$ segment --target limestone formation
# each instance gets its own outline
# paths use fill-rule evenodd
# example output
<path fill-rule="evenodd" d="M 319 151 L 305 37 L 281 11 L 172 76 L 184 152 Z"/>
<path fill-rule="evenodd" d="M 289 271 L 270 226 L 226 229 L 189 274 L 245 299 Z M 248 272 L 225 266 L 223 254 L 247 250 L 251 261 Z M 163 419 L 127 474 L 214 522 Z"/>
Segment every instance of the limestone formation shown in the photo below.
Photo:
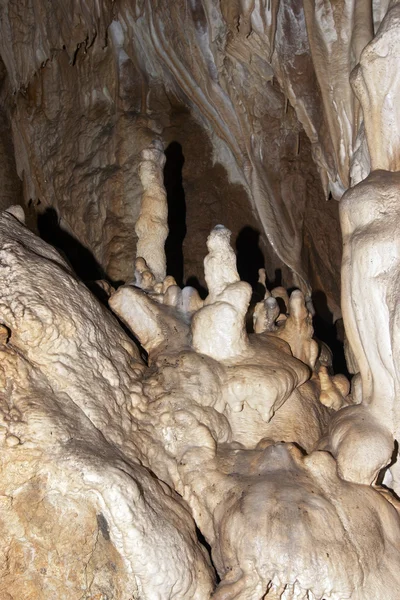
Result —
<path fill-rule="evenodd" d="M 399 174 L 385 171 L 375 171 L 365 180 L 347 192 L 341 203 L 341 213 L 344 247 L 342 274 L 342 305 L 348 339 L 361 376 L 363 404 L 367 407 L 370 414 L 380 425 L 378 439 L 382 439 L 385 430 L 387 442 L 374 444 L 386 448 L 386 465 L 390 462 L 394 447 L 393 440 L 398 439 L 399 423 L 398 391 L 399 387 L 398 367 L 397 326 L 398 267 L 399 247 L 397 232 L 399 215 L 398 206 Z M 372 425 L 369 432 L 365 431 L 363 452 L 371 452 Z M 394 489 L 399 490 L 397 476 Z M 398 468 L 396 463 L 394 471 Z"/>
<path fill-rule="evenodd" d="M 365 133 L 369 151 L 371 171 L 379 170 L 400 171 L 400 147 L 399 116 L 396 98 L 398 94 L 400 83 L 397 68 L 400 52 L 399 30 L 400 26 L 400 5 L 396 2 L 392 2 L 375 38 L 363 49 L 360 60 L 352 75 L 352 82 L 354 90 L 362 105 L 365 128 Z"/>
<path fill-rule="evenodd" d="M 90 2 L 86 8 L 55 0 L 50 11 L 43 0 L 27 2 L 22 16 L 12 0 L 1 0 L 0 52 L 6 74 L 4 94 L 12 125 L 17 170 L 23 181 L 25 203 L 41 215 L 41 227 L 52 243 L 63 242 L 83 272 L 83 279 L 101 279 L 105 274 L 93 271 L 98 265 L 113 282 L 133 280 L 137 241 L 135 230 L 143 195 L 139 165 L 154 140 L 161 139 L 167 156 L 166 175 L 170 182 L 168 190 L 182 206 L 178 164 L 181 160 L 186 208 L 186 223 L 184 284 L 191 275 L 201 278 L 206 236 L 217 223 L 224 223 L 239 241 L 245 225 L 258 232 L 270 280 L 276 269 L 283 269 L 285 286 L 300 286 L 307 295 L 316 282 L 325 292 L 336 319 L 339 315 L 340 234 L 336 201 L 326 204 L 317 169 L 333 182 L 338 178 L 332 145 L 323 133 L 327 130 L 309 49 L 302 39 L 307 36 L 300 2 L 240 3 L 236 1 L 204 2 L 157 2 Z M 75 240 L 91 251 L 97 263 L 81 266 Z M 294 66 L 283 81 L 277 67 L 286 68 L 294 59 Z M 314 165 L 318 145 L 322 159 Z M 309 128 L 303 115 L 305 105 Z M 297 273 L 295 278 L 285 264 Z"/>
<path fill-rule="evenodd" d="M 145 260 L 149 269 L 157 281 L 162 281 L 166 275 L 166 267 L 164 247 L 168 232 L 167 217 L 168 213 L 166 193 L 163 183 L 163 176 L 162 169 L 165 163 L 165 158 L 161 142 L 155 139 L 151 147 L 142 151 L 141 161 L 139 165 L 139 174 L 143 190 L 140 213 L 135 226 L 135 230 L 138 237 L 136 252 L 138 257 Z"/>
<path fill-rule="evenodd" d="M 400 115 L 399 111 L 400 7 L 398 0 L 141 0 L 89 1 L 0 0 L 0 515 L 0 600 L 400 600 L 400 364 L 398 307 L 400 263 Z"/>
<path fill-rule="evenodd" d="M 107 597 L 126 600 L 136 597 L 153 598 L 207 598 L 212 590 L 213 574 L 204 549 L 198 544 L 192 517 L 177 496 L 143 466 L 144 443 L 136 434 L 137 424 L 132 412 L 145 410 L 141 379 L 144 367 L 133 344 L 115 320 L 74 276 L 56 251 L 33 235 L 9 213 L 3 213 L 0 225 L 1 247 L 1 321 L 11 336 L 5 338 L 1 350 L 1 431 L 2 447 L 1 470 L 1 595 L 5 598 L 58 598 Z"/>
<path fill-rule="evenodd" d="M 309 315 L 301 292 L 293 293 L 289 301 L 289 315 L 274 331 L 247 335 L 245 329 L 246 306 L 229 245 L 229 232 L 219 227 L 210 234 L 205 267 L 211 292 L 204 304 L 185 325 L 181 311 L 167 311 L 149 295 L 140 297 L 157 328 L 157 335 L 143 335 L 147 323 L 135 298 L 139 292 L 131 287 L 120 288 L 110 299 L 110 305 L 146 346 L 151 367 L 143 390 L 152 400 L 142 424 L 176 461 L 177 469 L 168 473 L 175 488 L 187 500 L 196 521 L 211 547 L 213 560 L 221 580 L 214 597 L 223 599 L 240 598 L 284 597 L 286 592 L 295 597 L 367 598 L 373 589 L 377 597 L 397 598 L 397 579 L 388 590 L 386 583 L 399 557 L 399 545 L 394 541 L 394 555 L 385 553 L 384 545 L 371 552 L 372 539 L 396 539 L 400 526 L 398 512 L 378 491 L 371 488 L 393 451 L 393 441 L 371 415 L 367 406 L 352 406 L 347 380 L 339 375 L 332 378 L 322 365 L 317 379 L 306 366 L 315 368 L 318 348 L 313 338 Z M 152 470 L 166 480 L 157 455 L 151 462 Z M 371 518 L 378 528 L 373 529 L 368 524 Z M 152 346 L 147 340 L 151 337 L 158 342 Z M 304 457 L 298 445 L 308 452 Z M 359 514 L 354 506 L 363 506 Z"/>
<path fill-rule="evenodd" d="M 318 348 L 302 292 L 292 292 L 285 320 L 277 321 L 273 331 L 246 333 L 246 314 L 250 300 L 249 286 L 237 278 L 228 231 L 220 226 L 211 233 L 205 267 L 210 293 L 204 304 L 191 311 L 169 301 L 168 291 L 177 287 L 171 278 L 146 289 L 130 284 L 113 292 L 108 303 L 148 352 L 148 366 L 143 364 L 135 346 L 110 315 L 74 276 L 57 252 L 27 230 L 19 210 L 10 210 L 1 216 L 1 278 L 3 292 L 0 307 L 4 334 L 2 338 L 3 440 L 2 476 L 3 496 L 14 500 L 2 507 L 5 557 L 17 555 L 21 546 L 32 549 L 22 561 L 24 576 L 4 557 L 3 589 L 15 596 L 28 588 L 31 595 L 77 597 L 83 593 L 110 595 L 114 598 L 209 598 L 215 584 L 210 559 L 221 579 L 212 597 L 247 600 L 290 593 L 300 597 L 365 599 L 370 596 L 397 599 L 400 521 L 395 501 L 371 486 L 390 458 L 394 442 L 366 404 L 351 406 L 348 387 L 340 376 L 333 377 L 316 361 Z M 196 538 L 193 519 L 211 549 L 211 558 Z M 33 515 L 22 510 L 28 494 L 37 498 Z M 137 261 L 138 277 L 151 272 L 144 260 Z M 69 561 L 72 546 L 71 535 L 80 548 Z M 63 524 L 73 518 L 77 533 Z M 58 558 L 49 564 L 48 546 Z"/>

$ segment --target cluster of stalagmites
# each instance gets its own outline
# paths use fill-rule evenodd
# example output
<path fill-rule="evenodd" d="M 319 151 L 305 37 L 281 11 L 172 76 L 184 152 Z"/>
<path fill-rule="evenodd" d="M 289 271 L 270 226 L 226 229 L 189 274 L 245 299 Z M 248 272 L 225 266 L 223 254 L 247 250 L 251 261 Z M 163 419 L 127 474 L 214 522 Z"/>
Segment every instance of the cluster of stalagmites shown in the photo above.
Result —
<path fill-rule="evenodd" d="M 25 227 L 20 209 L 10 209 L 0 217 L 0 337 L 1 437 L 0 530 L 0 597 L 5 600 L 79 600 L 185 599 L 256 600 L 267 598 L 333 600 L 399 599 L 400 520 L 394 498 L 376 484 L 378 473 L 390 462 L 394 441 L 387 424 L 379 424 L 376 414 L 342 375 L 332 376 L 329 351 L 314 339 L 311 315 L 301 291 L 288 295 L 282 287 L 270 291 L 253 309 L 253 334 L 246 328 L 252 289 L 239 278 L 227 228 L 218 225 L 210 234 L 204 266 L 209 295 L 203 301 L 192 287 L 179 288 L 155 254 L 159 272 L 156 276 L 142 256 L 136 260 L 135 281 L 110 292 L 109 305 L 149 355 L 145 366 L 137 348 L 114 317 L 76 278 L 59 254 Z M 210 549 L 210 555 L 197 537 L 200 531 Z"/>

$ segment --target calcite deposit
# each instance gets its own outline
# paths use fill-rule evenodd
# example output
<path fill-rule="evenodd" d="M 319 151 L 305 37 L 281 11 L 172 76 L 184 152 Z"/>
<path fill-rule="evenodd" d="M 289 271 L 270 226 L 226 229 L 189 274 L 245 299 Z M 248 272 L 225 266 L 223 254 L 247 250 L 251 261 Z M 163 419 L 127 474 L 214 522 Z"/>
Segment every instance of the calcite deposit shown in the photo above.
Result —
<path fill-rule="evenodd" d="M 1 593 L 4 598 L 121 598 L 204 598 L 211 593 L 214 575 L 204 549 L 198 544 L 192 517 L 177 495 L 161 481 L 157 481 L 143 464 L 143 452 L 147 443 L 136 435 L 137 423 L 132 413 L 145 411 L 145 398 L 142 391 L 141 375 L 144 368 L 136 348 L 114 319 L 76 278 L 56 251 L 36 237 L 7 211 L 1 218 L 1 319 L 6 332 L 1 351 L 1 433 L 3 448 L 1 460 Z"/>
<path fill-rule="evenodd" d="M 400 51 L 400 4 L 395 0 L 220 0 L 55 2 L 0 0 L 0 600 L 400 600 L 399 338 L 400 117 L 398 107 Z"/>
<path fill-rule="evenodd" d="M 209 598 L 215 585 L 214 567 L 220 579 L 214 598 L 286 597 L 289 592 L 300 597 L 367 598 L 373 589 L 376 597 L 397 598 L 400 521 L 395 505 L 373 487 L 380 469 L 389 463 L 394 440 L 385 437 L 377 423 L 364 417 L 361 431 L 357 428 L 363 406 L 354 405 L 347 389 L 318 362 L 318 344 L 313 340 L 309 314 L 301 292 L 293 292 L 289 300 L 289 313 L 272 330 L 247 335 L 245 324 L 250 295 L 249 285 L 238 279 L 227 230 L 220 226 L 210 233 L 205 267 L 210 293 L 203 306 L 185 307 L 177 296 L 176 304 L 164 303 L 173 284 L 163 289 L 153 274 L 154 290 L 127 285 L 112 293 L 109 304 L 148 352 L 148 366 L 143 364 L 136 347 L 114 319 L 76 278 L 56 251 L 33 235 L 21 222 L 21 208 L 4 212 L 1 218 L 2 350 L 2 456 L 3 590 L 13 598 L 27 592 L 29 597 L 96 598 L 96 594 L 119 598 Z M 211 557 L 196 537 L 195 523 L 207 541 Z M 361 451 L 363 462 L 360 468 L 355 459 Z"/>

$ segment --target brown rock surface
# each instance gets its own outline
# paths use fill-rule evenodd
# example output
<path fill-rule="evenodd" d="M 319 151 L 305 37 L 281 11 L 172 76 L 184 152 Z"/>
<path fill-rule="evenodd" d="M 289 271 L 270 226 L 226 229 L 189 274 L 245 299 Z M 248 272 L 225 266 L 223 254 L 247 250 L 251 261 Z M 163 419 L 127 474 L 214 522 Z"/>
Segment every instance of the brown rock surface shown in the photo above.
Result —
<path fill-rule="evenodd" d="M 17 10 L 13 2 L 3 1 L 1 52 L 15 96 L 10 100 L 18 172 L 24 181 L 24 199 L 40 205 L 42 234 L 53 243 L 58 237 L 76 270 L 86 279 L 97 279 L 104 270 L 113 281 L 132 279 L 136 240 L 134 228 L 138 216 L 141 188 L 137 170 L 141 150 L 148 144 L 153 131 L 163 136 L 166 148 L 171 142 L 180 142 L 185 162 L 182 175 L 187 207 L 187 238 L 184 252 L 186 277 L 201 275 L 201 254 L 209 228 L 222 220 L 238 237 L 245 226 L 255 229 L 248 240 L 244 231 L 242 244 L 254 246 L 250 260 L 263 261 L 272 280 L 276 269 L 282 269 L 286 285 L 299 284 L 307 293 L 316 281 L 327 297 L 331 312 L 338 316 L 338 267 L 341 260 L 336 211 L 331 211 L 336 224 L 319 235 L 315 233 L 325 214 L 324 194 L 312 161 L 317 145 L 331 148 L 329 138 L 325 140 L 319 88 L 313 70 L 309 49 L 300 54 L 287 73 L 283 71 L 300 27 L 305 31 L 300 8 L 289 14 L 283 3 L 266 18 L 260 7 L 247 10 L 239 4 L 163 3 L 144 2 L 129 4 L 121 0 L 113 5 L 105 1 L 84 9 L 56 2 L 49 13 L 42 4 L 26 1 L 21 27 L 17 26 Z M 318 169 L 327 170 L 332 181 L 336 178 L 332 149 L 323 149 Z M 91 252 L 95 260 L 77 260 L 81 244 Z M 299 104 L 307 97 L 307 124 Z M 312 87 L 300 87 L 299 76 Z M 306 142 L 301 122 L 313 145 Z M 257 248 L 258 233 L 263 260 Z M 296 109 L 288 107 L 287 97 Z M 294 279 L 285 265 L 294 271 Z"/>

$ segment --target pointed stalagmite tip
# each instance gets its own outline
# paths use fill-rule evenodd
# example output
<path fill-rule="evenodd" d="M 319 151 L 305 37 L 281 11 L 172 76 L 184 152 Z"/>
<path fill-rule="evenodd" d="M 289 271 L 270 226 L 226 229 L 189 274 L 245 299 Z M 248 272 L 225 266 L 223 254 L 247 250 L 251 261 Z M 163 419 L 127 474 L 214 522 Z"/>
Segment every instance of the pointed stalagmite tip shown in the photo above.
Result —
<path fill-rule="evenodd" d="M 24 209 L 19 205 L 14 205 L 9 207 L 4 211 L 9 214 L 10 214 L 17 219 L 20 223 L 25 224 L 25 221 L 26 222 Z"/>

